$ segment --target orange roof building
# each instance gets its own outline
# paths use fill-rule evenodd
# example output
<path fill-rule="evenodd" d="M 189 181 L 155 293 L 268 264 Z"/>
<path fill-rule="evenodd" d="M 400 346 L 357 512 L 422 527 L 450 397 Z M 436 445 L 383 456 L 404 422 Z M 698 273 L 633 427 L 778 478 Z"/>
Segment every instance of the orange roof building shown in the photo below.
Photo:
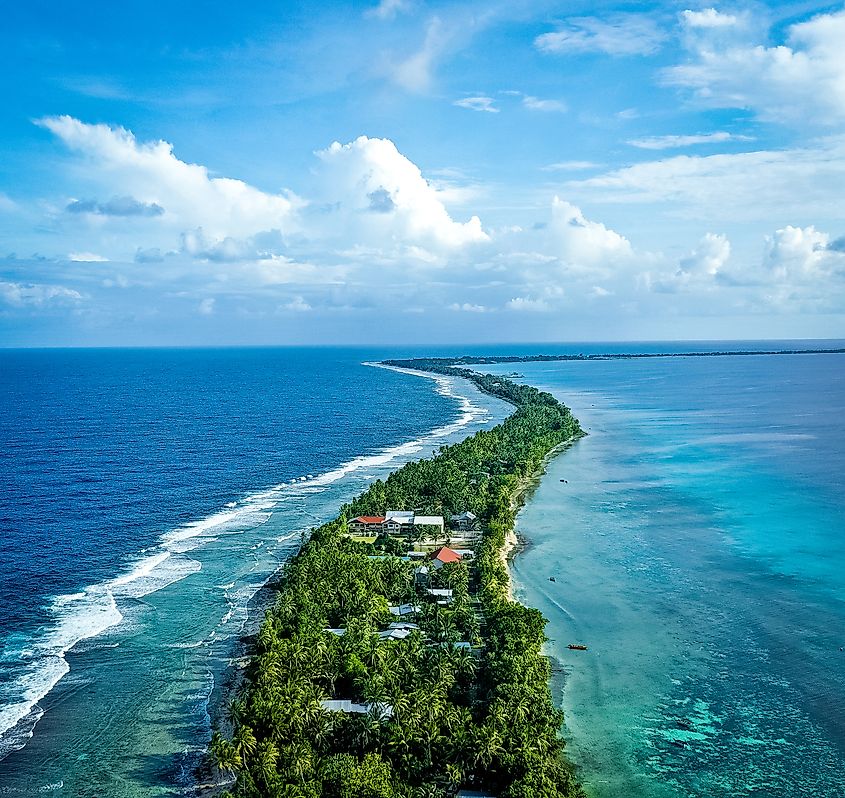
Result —
<path fill-rule="evenodd" d="M 439 568 L 449 563 L 460 562 L 462 558 L 460 554 L 450 548 L 444 546 L 437 549 L 430 554 L 434 568 Z"/>

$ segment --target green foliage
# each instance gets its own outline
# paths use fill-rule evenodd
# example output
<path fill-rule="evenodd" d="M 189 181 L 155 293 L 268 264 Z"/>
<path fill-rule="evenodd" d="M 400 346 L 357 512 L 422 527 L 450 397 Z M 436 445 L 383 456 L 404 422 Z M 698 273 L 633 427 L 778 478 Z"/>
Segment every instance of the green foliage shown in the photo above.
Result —
<path fill-rule="evenodd" d="M 461 785 L 515 798 L 566 798 L 583 795 L 562 758 L 561 713 L 554 708 L 548 686 L 549 665 L 541 653 L 545 623 L 541 613 L 508 600 L 508 577 L 500 553 L 514 522 L 515 505 L 525 478 L 537 472 L 552 448 L 582 433 L 576 419 L 553 397 L 529 387 L 436 362 L 428 369 L 468 378 L 488 392 L 513 403 L 516 411 L 501 424 L 441 450 L 431 459 L 408 463 L 344 507 L 338 519 L 317 529 L 285 568 L 278 599 L 258 634 L 246 690 L 232 706 L 233 735 L 230 741 L 215 733 L 210 749 L 220 769 L 236 773 L 235 796 L 316 796 L 382 798 L 453 794 Z M 438 515 L 470 509 L 480 518 L 482 532 L 473 563 L 448 565 L 430 576 L 432 586 L 451 588 L 454 600 L 441 607 L 413 580 L 413 565 L 396 557 L 405 547 L 386 536 L 370 547 L 348 540 L 345 519 L 405 506 Z M 400 640 L 380 640 L 378 634 L 393 619 L 387 605 L 411 602 L 420 608 L 415 619 L 421 629 Z M 365 715 L 328 712 L 320 702 L 332 698 L 348 699 L 371 707 Z M 389 556 L 367 557 L 375 549 Z M 326 628 L 344 628 L 340 637 Z M 473 651 L 455 644 L 474 643 Z"/>

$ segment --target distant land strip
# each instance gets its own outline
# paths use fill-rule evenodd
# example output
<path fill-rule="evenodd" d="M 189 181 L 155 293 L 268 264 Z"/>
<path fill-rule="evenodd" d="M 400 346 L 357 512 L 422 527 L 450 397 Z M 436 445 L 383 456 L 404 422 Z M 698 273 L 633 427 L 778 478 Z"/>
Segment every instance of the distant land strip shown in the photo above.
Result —
<path fill-rule="evenodd" d="M 423 358 L 393 359 L 382 361 L 384 365 L 443 373 L 442 368 L 463 366 L 539 362 L 609 360 L 664 358 L 724 357 L 763 355 L 845 354 L 845 348 L 815 349 L 764 350 L 731 350 L 696 352 L 677 352 L 621 353 L 508 355 L 486 356 L 463 356 L 452 358 Z"/>

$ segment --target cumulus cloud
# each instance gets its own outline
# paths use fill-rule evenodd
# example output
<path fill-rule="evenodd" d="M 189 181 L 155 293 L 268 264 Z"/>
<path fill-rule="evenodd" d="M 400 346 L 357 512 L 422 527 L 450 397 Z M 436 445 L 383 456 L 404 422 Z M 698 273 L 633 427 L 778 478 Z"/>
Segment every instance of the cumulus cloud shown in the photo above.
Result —
<path fill-rule="evenodd" d="M 333 198 L 323 216 L 315 222 L 333 230 L 347 241 L 388 245 L 392 242 L 408 246 L 439 249 L 452 249 L 489 240 L 476 215 L 464 223 L 453 221 L 438 192 L 423 176 L 419 168 L 399 152 L 391 140 L 362 137 L 348 144 L 333 143 L 330 147 L 317 153 L 322 163 L 327 197 Z"/>
<path fill-rule="evenodd" d="M 493 113 L 498 113 L 500 109 L 495 107 L 493 98 L 486 96 L 470 96 L 453 101 L 453 105 L 470 110 Z"/>
<path fill-rule="evenodd" d="M 290 302 L 286 303 L 283 307 L 284 310 L 296 312 L 307 312 L 313 309 L 311 305 L 301 296 L 295 296 Z"/>
<path fill-rule="evenodd" d="M 772 46 L 756 41 L 748 41 L 722 35 L 739 21 L 734 17 L 709 9 L 701 12 L 685 12 L 681 21 L 694 35 L 689 38 L 690 57 L 688 62 L 668 68 L 662 73 L 665 84 L 690 89 L 701 104 L 711 107 L 750 109 L 761 120 L 797 123 L 803 126 L 809 123 L 834 125 L 845 119 L 845 27 L 845 11 L 820 14 L 788 28 L 784 43 Z"/>
<path fill-rule="evenodd" d="M 653 277 L 650 273 L 646 275 L 647 284 L 655 291 L 667 293 L 697 290 L 708 290 L 715 285 L 718 276 L 723 270 L 731 255 L 731 246 L 727 237 L 721 234 L 707 233 L 693 250 L 680 260 L 674 272 Z"/>
<path fill-rule="evenodd" d="M 563 25 L 558 30 L 539 35 L 534 42 L 536 48 L 542 52 L 550 54 L 576 54 L 590 52 L 600 52 L 614 56 L 650 55 L 659 49 L 665 35 L 651 18 L 643 14 L 621 14 L 605 19 L 591 17 L 573 18 Z"/>
<path fill-rule="evenodd" d="M 845 256 L 840 250 L 838 241 L 831 242 L 829 234 L 817 230 L 813 225 L 802 228 L 789 225 L 777 230 L 766 239 L 764 263 L 768 271 L 776 281 L 798 284 L 811 283 L 821 287 L 825 279 L 845 273 Z"/>
<path fill-rule="evenodd" d="M 692 29 L 717 29 L 736 26 L 740 22 L 740 18 L 733 14 L 728 14 L 718 11 L 711 7 L 700 11 L 688 10 L 684 10 L 681 14 L 682 24 L 686 27 Z"/>
<path fill-rule="evenodd" d="M 555 254 L 564 262 L 574 267 L 585 267 L 606 266 L 630 257 L 632 253 L 631 244 L 625 237 L 610 229 L 600 222 L 588 220 L 577 206 L 555 196 L 552 206 L 552 217 L 549 229 L 555 243 Z"/>
<path fill-rule="evenodd" d="M 42 118 L 39 124 L 51 131 L 70 148 L 86 157 L 91 179 L 106 187 L 128 190 L 135 202 L 154 211 L 155 206 L 167 209 L 167 216 L 184 229 L 200 227 L 217 237 L 250 235 L 262 230 L 292 228 L 295 209 L 302 203 L 292 195 L 268 194 L 237 179 L 210 176 L 206 166 L 186 163 L 175 156 L 172 145 L 163 141 L 140 143 L 132 133 L 121 127 L 87 124 L 68 116 Z M 115 204 L 112 199 L 111 210 L 129 207 L 120 200 Z"/>
<path fill-rule="evenodd" d="M 487 308 L 482 305 L 464 302 L 465 303 L 454 303 L 449 306 L 450 310 L 459 312 L 478 313 L 483 313 L 487 311 Z"/>
<path fill-rule="evenodd" d="M 142 202 L 132 197 L 125 196 L 121 197 L 116 196 L 107 201 L 102 203 L 95 200 L 73 200 L 65 207 L 69 213 L 125 217 L 133 216 L 152 217 L 159 216 L 164 213 L 164 208 L 156 202 Z"/>
<path fill-rule="evenodd" d="M 241 239 L 228 236 L 216 238 L 209 236 L 201 227 L 181 234 L 181 252 L 197 259 L 224 263 L 248 260 L 258 260 L 270 258 L 273 253 L 257 247 L 255 238 Z"/>
<path fill-rule="evenodd" d="M 724 131 L 717 131 L 712 133 L 704 134 L 651 136 L 638 139 L 629 140 L 628 144 L 642 149 L 657 150 L 686 147 L 694 145 L 720 143 L 731 141 L 752 141 L 754 138 L 744 135 L 734 134 Z"/>
<path fill-rule="evenodd" d="M 68 254 L 68 260 L 75 262 L 108 262 L 109 258 L 96 253 L 88 252 L 73 252 Z"/>
<path fill-rule="evenodd" d="M 65 304 L 76 304 L 84 299 L 83 295 L 76 290 L 58 285 L 25 283 L 0 281 L 0 300 L 9 306 L 33 306 L 40 307 Z"/>
<path fill-rule="evenodd" d="M 726 236 L 719 234 L 707 233 L 701 240 L 696 248 L 686 257 L 681 260 L 679 266 L 679 271 L 686 275 L 705 275 L 713 278 L 724 266 L 730 257 L 731 251 L 730 243 Z"/>

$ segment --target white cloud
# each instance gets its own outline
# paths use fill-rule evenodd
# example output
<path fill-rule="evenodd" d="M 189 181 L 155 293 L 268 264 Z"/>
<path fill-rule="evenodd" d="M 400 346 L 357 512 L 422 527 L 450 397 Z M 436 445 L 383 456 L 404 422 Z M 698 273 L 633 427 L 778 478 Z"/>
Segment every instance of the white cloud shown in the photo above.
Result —
<path fill-rule="evenodd" d="M 183 229 L 201 227 L 214 237 L 244 236 L 268 229 L 288 229 L 292 227 L 294 212 L 301 203 L 292 195 L 268 194 L 237 179 L 210 176 L 205 166 L 183 162 L 174 155 L 172 145 L 162 141 L 139 143 L 132 133 L 120 127 L 87 124 L 68 116 L 43 118 L 39 123 L 57 136 L 71 149 L 82 154 L 87 160 L 86 176 L 116 194 L 130 194 L 136 202 L 165 208 L 172 222 Z"/>
<path fill-rule="evenodd" d="M 120 197 L 116 196 L 104 202 L 93 200 L 72 200 L 66 207 L 66 212 L 78 214 L 88 214 L 99 216 L 130 217 L 134 216 L 147 217 L 155 217 L 163 214 L 164 210 L 160 204 L 141 202 L 132 197 L 124 196 Z"/>
<path fill-rule="evenodd" d="M 540 168 L 544 171 L 579 171 L 600 168 L 602 165 L 591 161 L 581 160 L 572 160 L 553 163 Z"/>
<path fill-rule="evenodd" d="M 103 256 L 95 253 L 87 252 L 73 252 L 68 254 L 68 260 L 75 262 L 108 262 L 109 258 Z"/>
<path fill-rule="evenodd" d="M 523 312 L 547 312 L 551 310 L 550 305 L 545 300 L 528 297 L 520 297 L 511 298 L 504 307 L 509 310 Z"/>
<path fill-rule="evenodd" d="M 523 106 L 529 109 L 544 112 L 563 112 L 567 111 L 567 107 L 565 103 L 559 100 L 551 99 L 542 99 L 527 95 L 523 97 Z"/>
<path fill-rule="evenodd" d="M 688 28 L 701 29 L 707 29 L 731 27 L 736 26 L 741 20 L 735 15 L 722 13 L 711 7 L 700 11 L 684 10 L 681 14 L 681 20 L 683 25 Z"/>
<path fill-rule="evenodd" d="M 452 37 L 452 33 L 442 22 L 438 17 L 433 17 L 429 22 L 426 29 L 426 34 L 421 48 L 410 56 L 396 64 L 392 67 L 391 74 L 393 81 L 403 88 L 409 91 L 419 93 L 428 91 L 433 81 L 433 71 L 439 58 L 448 51 Z"/>
<path fill-rule="evenodd" d="M 830 248 L 830 236 L 812 226 L 802 228 L 789 225 L 778 230 L 766 238 L 766 243 L 764 263 L 767 270 L 776 281 L 800 284 L 808 282 L 821 286 L 820 282 L 836 273 L 842 274 L 845 270 L 845 254 Z"/>
<path fill-rule="evenodd" d="M 768 46 L 760 42 L 738 41 L 733 37 L 719 36 L 722 29 L 731 27 L 724 16 L 710 9 L 695 16 L 683 16 L 684 23 L 698 34 L 690 39 L 691 56 L 689 62 L 666 69 L 663 73 L 664 83 L 692 90 L 697 101 L 709 107 L 750 109 L 760 120 L 790 122 L 805 126 L 809 124 L 838 124 L 845 118 L 845 11 L 822 14 L 788 27 L 784 45 Z"/>
<path fill-rule="evenodd" d="M 17 209 L 17 204 L 6 194 L 4 192 L 0 192 L 0 211 L 12 211 Z"/>
<path fill-rule="evenodd" d="M 478 313 L 483 313 L 487 311 L 487 308 L 481 305 L 464 302 L 465 303 L 454 303 L 449 306 L 450 310 L 459 312 Z"/>
<path fill-rule="evenodd" d="M 362 137 L 348 144 L 333 143 L 330 147 L 317 153 L 323 164 L 326 195 L 335 199 L 325 215 L 314 220 L 322 230 L 331 230 L 346 242 L 370 243 L 386 248 L 396 244 L 438 249 L 451 249 L 489 240 L 476 215 L 463 224 L 452 219 L 435 188 L 424 178 L 417 166 L 399 152 L 391 140 Z M 378 195 L 378 209 L 373 208 L 373 194 Z M 391 204 L 385 213 L 388 198 Z"/>
<path fill-rule="evenodd" d="M 390 20 L 397 16 L 397 14 L 406 12 L 410 10 L 412 6 L 411 0 L 380 0 L 378 5 L 365 11 L 365 16 L 372 17 L 382 20 Z"/>
<path fill-rule="evenodd" d="M 75 304 L 85 299 L 81 293 L 73 289 L 58 285 L 25 283 L 0 281 L 0 300 L 10 306 L 44 306 L 62 304 Z"/>
<path fill-rule="evenodd" d="M 842 204 L 842 187 L 845 183 L 845 137 L 820 140 L 799 148 L 701 156 L 682 155 L 638 164 L 581 180 L 570 180 L 566 185 L 568 193 L 606 202 L 665 203 L 673 214 L 699 217 L 703 212 L 711 220 L 771 220 L 773 215 L 793 214 L 798 197 L 804 213 L 828 219 L 832 209 Z"/>
<path fill-rule="evenodd" d="M 453 105 L 470 110 L 494 113 L 498 113 L 499 109 L 495 107 L 493 98 L 486 96 L 471 96 L 453 101 Z"/>
<path fill-rule="evenodd" d="M 215 298 L 208 297 L 202 300 L 198 307 L 198 312 L 202 315 L 211 315 L 214 313 L 216 301 Z"/>
<path fill-rule="evenodd" d="M 295 312 L 307 312 L 312 310 L 312 306 L 301 296 L 297 296 L 293 299 L 284 305 L 282 309 Z"/>
<path fill-rule="evenodd" d="M 194 230 L 182 233 L 180 251 L 196 259 L 217 262 L 235 262 L 249 260 L 261 260 L 270 258 L 277 253 L 272 250 L 279 247 L 280 241 L 271 242 L 278 245 L 264 250 L 257 245 L 257 239 L 261 236 L 244 239 L 235 238 L 230 236 L 220 237 L 212 237 L 207 235 L 203 228 L 199 227 Z M 273 237 L 273 231 L 265 231 L 262 237 L 267 238 Z"/>
<path fill-rule="evenodd" d="M 632 253 L 632 247 L 627 239 L 599 222 L 588 220 L 577 206 L 555 196 L 552 206 L 552 219 L 549 228 L 553 238 L 555 254 L 564 262 L 574 267 L 586 267 L 605 266 L 630 257 Z"/>
<path fill-rule="evenodd" d="M 679 271 L 687 275 L 705 275 L 712 277 L 719 273 L 729 259 L 731 252 L 730 243 L 726 236 L 719 234 L 707 233 L 701 240 L 696 248 L 686 257 L 680 261 Z"/>
<path fill-rule="evenodd" d="M 665 36 L 652 19 L 644 14 L 620 14 L 605 20 L 592 17 L 574 18 L 570 20 L 556 31 L 543 34 L 536 38 L 534 44 L 542 52 L 552 54 L 575 54 L 589 52 L 601 52 L 615 56 L 650 55 L 657 51 Z"/>
<path fill-rule="evenodd" d="M 752 137 L 730 133 L 725 131 L 718 131 L 707 134 L 653 136 L 627 141 L 631 145 L 642 149 L 657 150 L 685 147 L 702 144 L 721 143 L 731 141 L 753 141 Z"/>

